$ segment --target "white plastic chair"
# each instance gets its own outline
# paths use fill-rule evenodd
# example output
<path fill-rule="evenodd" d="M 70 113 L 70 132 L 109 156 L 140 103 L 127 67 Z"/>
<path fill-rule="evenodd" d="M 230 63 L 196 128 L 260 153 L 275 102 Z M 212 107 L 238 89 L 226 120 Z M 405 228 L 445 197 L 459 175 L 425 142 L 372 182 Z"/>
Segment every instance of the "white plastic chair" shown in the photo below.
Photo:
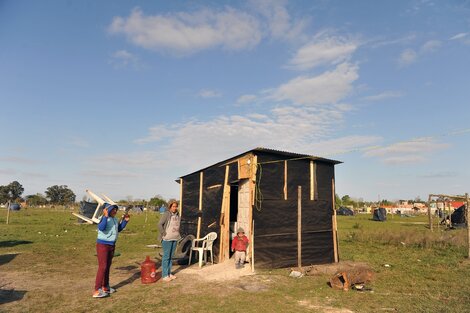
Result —
<path fill-rule="evenodd" d="M 199 265 L 200 269 L 202 266 L 203 254 L 204 256 L 204 260 L 207 264 L 207 251 L 210 251 L 211 258 L 211 262 L 213 265 L 213 250 L 212 252 L 213 243 L 216 239 L 217 237 L 217 233 L 215 232 L 211 232 L 204 237 L 199 239 L 193 239 L 190 251 L 188 265 L 192 264 L 191 263 L 192 255 L 193 251 L 194 251 L 198 252 L 199 256 Z"/>

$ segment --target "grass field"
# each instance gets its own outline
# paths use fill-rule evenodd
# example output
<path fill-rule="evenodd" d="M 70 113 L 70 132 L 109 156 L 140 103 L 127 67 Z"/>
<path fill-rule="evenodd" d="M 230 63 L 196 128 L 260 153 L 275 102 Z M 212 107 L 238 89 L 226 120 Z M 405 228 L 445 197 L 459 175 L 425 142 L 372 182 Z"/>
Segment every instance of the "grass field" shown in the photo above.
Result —
<path fill-rule="evenodd" d="M 145 246 L 156 242 L 156 222 L 159 214 L 148 213 L 147 220 L 145 214 L 133 215 L 127 229 L 120 234 L 116 250 L 121 255 L 114 258 L 111 274 L 111 284 L 118 287 L 118 292 L 106 299 L 95 299 L 91 297 L 97 266 L 95 252 L 96 226 L 76 224 L 77 219 L 67 211 L 30 208 L 11 213 L 9 226 L 5 224 L 6 210 L 0 210 L 0 312 L 228 312 L 470 312 L 470 263 L 466 258 L 466 243 L 465 230 L 439 231 L 430 232 L 425 225 L 426 217 L 403 218 L 396 216 L 385 222 L 376 222 L 369 220 L 370 216 L 338 217 L 339 244 L 340 260 L 367 262 L 375 273 L 375 278 L 371 285 L 373 292 L 341 291 L 331 289 L 327 284 L 328 275 L 308 276 L 297 279 L 288 277 L 289 270 L 258 271 L 255 276 L 248 276 L 236 281 L 209 282 L 181 273 L 178 279 L 168 284 L 160 282 L 143 286 L 140 281 L 140 264 L 147 256 L 156 257 L 156 251 Z"/>

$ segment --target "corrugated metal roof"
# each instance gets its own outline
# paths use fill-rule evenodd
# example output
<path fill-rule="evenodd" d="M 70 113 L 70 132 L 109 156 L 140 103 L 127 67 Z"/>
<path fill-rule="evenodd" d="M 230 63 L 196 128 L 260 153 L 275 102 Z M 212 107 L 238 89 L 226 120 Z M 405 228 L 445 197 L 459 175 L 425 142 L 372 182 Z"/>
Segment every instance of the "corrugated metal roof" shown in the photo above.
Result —
<path fill-rule="evenodd" d="M 311 155 L 290 152 L 261 147 L 256 148 L 252 149 L 227 159 L 206 167 L 188 174 L 179 177 L 182 178 L 207 169 L 214 166 L 219 166 L 223 164 L 229 163 L 230 161 L 235 160 L 246 154 L 251 153 L 261 152 L 275 154 L 282 156 L 288 157 L 288 159 L 308 159 L 320 161 L 333 164 L 335 165 L 343 162 L 335 160 L 320 157 Z M 179 179 L 175 181 L 179 182 Z"/>

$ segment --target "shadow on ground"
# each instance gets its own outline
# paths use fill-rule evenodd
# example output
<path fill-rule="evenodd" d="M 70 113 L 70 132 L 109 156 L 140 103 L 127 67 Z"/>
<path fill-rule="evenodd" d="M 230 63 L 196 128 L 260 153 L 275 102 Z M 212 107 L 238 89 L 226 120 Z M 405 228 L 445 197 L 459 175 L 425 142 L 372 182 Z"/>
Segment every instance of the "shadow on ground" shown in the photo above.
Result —
<path fill-rule="evenodd" d="M 20 240 L 7 240 L 5 241 L 0 241 L 0 247 L 11 247 L 24 244 L 29 244 L 33 243 L 32 241 Z"/>
<path fill-rule="evenodd" d="M 5 304 L 11 302 L 17 301 L 22 300 L 27 291 L 21 290 L 16 290 L 12 289 L 10 290 L 6 290 L 0 289 L 0 304 Z"/>
<path fill-rule="evenodd" d="M 12 254 L 8 254 L 0 255 L 0 266 L 8 263 L 14 259 L 18 254 L 19 253 L 10 253 Z"/>

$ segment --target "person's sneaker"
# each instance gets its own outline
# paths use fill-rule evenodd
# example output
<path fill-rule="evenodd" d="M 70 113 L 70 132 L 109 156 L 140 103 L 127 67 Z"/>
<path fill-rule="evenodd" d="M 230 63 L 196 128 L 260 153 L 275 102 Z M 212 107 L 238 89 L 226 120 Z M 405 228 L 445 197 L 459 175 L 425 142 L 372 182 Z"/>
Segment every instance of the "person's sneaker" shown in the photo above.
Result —
<path fill-rule="evenodd" d="M 103 287 L 102 289 L 105 293 L 110 294 L 117 292 L 115 291 L 117 290 L 111 287 Z"/>
<path fill-rule="evenodd" d="M 95 291 L 92 296 L 94 298 L 103 298 L 109 296 L 109 294 L 100 289 L 96 291 Z"/>
<path fill-rule="evenodd" d="M 169 276 L 171 280 L 173 280 L 177 278 L 175 275 L 171 274 Z"/>
<path fill-rule="evenodd" d="M 161 279 L 163 280 L 161 281 L 166 282 L 170 282 L 172 279 L 171 280 L 170 276 L 167 276 Z"/>

